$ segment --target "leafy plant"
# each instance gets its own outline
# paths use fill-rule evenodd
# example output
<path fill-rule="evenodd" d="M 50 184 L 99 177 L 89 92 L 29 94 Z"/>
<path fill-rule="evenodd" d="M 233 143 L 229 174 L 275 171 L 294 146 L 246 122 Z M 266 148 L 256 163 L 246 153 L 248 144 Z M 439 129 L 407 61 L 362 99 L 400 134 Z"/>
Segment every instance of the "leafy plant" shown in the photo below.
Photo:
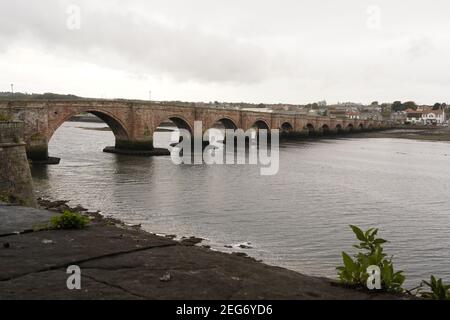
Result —
<path fill-rule="evenodd" d="M 424 281 L 422 281 L 421 286 L 425 285 L 430 288 L 431 291 L 423 291 L 419 289 L 418 293 L 424 298 L 436 300 L 450 300 L 450 295 L 449 291 L 450 289 L 450 285 L 444 284 L 441 278 L 437 280 L 433 275 L 431 275 L 430 282 Z"/>
<path fill-rule="evenodd" d="M 0 113 L 0 121 L 11 121 L 12 118 L 9 116 L 3 113 Z"/>
<path fill-rule="evenodd" d="M 10 198 L 9 195 L 8 195 L 1 193 L 0 194 L 0 201 L 3 202 L 8 203 L 10 202 Z"/>
<path fill-rule="evenodd" d="M 60 215 L 51 218 L 50 223 L 50 229 L 83 229 L 87 227 L 90 221 L 89 217 L 77 213 L 66 210 Z"/>
<path fill-rule="evenodd" d="M 382 290 L 393 293 L 399 293 L 403 292 L 402 286 L 405 279 L 403 275 L 403 271 L 399 271 L 395 272 L 391 258 L 387 258 L 382 245 L 387 242 L 385 239 L 377 238 L 378 229 L 371 228 L 364 232 L 356 226 L 350 225 L 351 229 L 360 243 L 353 246 L 360 250 L 353 258 L 345 252 L 342 252 L 343 262 L 344 265 L 336 268 L 341 282 L 347 285 L 366 288 L 368 277 L 367 268 L 370 266 L 378 266 L 380 269 L 381 284 Z"/>

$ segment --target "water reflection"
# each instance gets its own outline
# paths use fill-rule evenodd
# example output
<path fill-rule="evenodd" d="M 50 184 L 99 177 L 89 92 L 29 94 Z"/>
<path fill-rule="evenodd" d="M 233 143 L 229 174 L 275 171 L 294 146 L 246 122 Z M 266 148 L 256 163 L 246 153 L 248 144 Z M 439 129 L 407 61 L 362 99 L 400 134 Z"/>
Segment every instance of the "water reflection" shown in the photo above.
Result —
<path fill-rule="evenodd" d="M 254 248 L 244 251 L 269 263 L 288 267 L 303 272 L 327 276 L 335 276 L 334 267 L 340 263 L 340 251 L 351 251 L 354 240 L 348 225 L 355 224 L 365 227 L 379 226 L 382 236 L 390 240 L 386 250 L 395 255 L 400 268 L 404 269 L 411 286 L 433 273 L 450 281 L 450 240 L 448 236 L 450 223 L 450 198 L 447 191 L 450 187 L 450 144 L 446 143 L 388 139 L 334 139 L 296 143 L 282 143 L 280 150 L 280 172 L 274 176 L 260 176 L 258 166 L 238 165 L 173 165 L 169 157 L 140 158 L 101 153 L 103 147 L 115 143 L 111 132 L 79 129 L 80 123 L 66 123 L 56 132 L 50 144 L 50 154 L 62 158 L 60 165 L 33 169 L 35 185 L 40 195 L 46 195 L 58 199 L 69 199 L 93 210 L 98 209 L 131 223 L 140 223 L 148 230 L 161 233 L 206 237 L 213 247 L 225 250 L 224 245 L 250 242 Z M 100 128 L 102 124 L 83 124 Z"/>

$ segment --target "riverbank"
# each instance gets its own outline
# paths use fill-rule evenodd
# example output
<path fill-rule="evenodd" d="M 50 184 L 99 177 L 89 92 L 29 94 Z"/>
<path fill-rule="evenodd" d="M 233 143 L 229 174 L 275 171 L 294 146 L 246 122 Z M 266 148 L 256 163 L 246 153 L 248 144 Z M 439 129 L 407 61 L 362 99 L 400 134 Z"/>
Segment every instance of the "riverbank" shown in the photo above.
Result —
<path fill-rule="evenodd" d="M 372 293 L 345 288 L 330 279 L 309 276 L 279 267 L 270 266 L 243 255 L 218 252 L 202 246 L 199 238 L 186 238 L 179 241 L 145 232 L 138 226 L 129 226 L 117 220 L 104 217 L 97 212 L 90 212 L 79 206 L 71 209 L 65 201 L 53 202 L 39 199 L 40 206 L 47 209 L 33 209 L 0 203 L 0 299 L 405 299 L 401 297 L 379 293 Z M 40 229 L 55 213 L 68 209 L 89 215 L 91 221 L 90 226 L 82 230 L 50 230 Z M 66 285 L 67 275 L 66 270 L 69 265 L 78 265 L 81 269 L 81 290 L 69 290 Z"/>
<path fill-rule="evenodd" d="M 423 126 L 421 127 L 407 127 L 400 129 L 389 130 L 383 131 L 367 132 L 359 133 L 354 137 L 369 138 L 386 138 L 407 139 L 427 141 L 450 141 L 450 127 L 443 127 Z"/>

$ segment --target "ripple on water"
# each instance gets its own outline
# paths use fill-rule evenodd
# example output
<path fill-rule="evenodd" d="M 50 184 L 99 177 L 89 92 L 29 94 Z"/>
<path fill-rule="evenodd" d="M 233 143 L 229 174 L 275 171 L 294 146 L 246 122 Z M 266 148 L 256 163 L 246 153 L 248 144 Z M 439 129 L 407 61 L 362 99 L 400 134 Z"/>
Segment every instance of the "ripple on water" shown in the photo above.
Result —
<path fill-rule="evenodd" d="M 353 237 L 347 225 L 356 224 L 366 228 L 379 226 L 381 235 L 391 241 L 387 246 L 388 252 L 394 254 L 396 263 L 406 271 L 411 287 L 432 273 L 450 280 L 449 196 L 450 184 L 449 143 L 388 139 L 339 139 L 282 144 L 280 151 L 280 171 L 276 176 L 262 177 L 256 166 L 174 166 L 169 157 L 139 158 L 102 153 L 103 146 L 115 144 L 111 132 L 80 129 L 78 123 L 65 123 L 55 134 L 50 143 L 50 155 L 62 157 L 61 165 L 32 169 L 37 193 L 59 199 L 68 199 L 94 210 L 100 210 L 131 223 L 140 223 L 149 231 L 168 234 L 194 235 L 206 238 L 213 247 L 222 250 L 224 245 L 249 242 L 257 249 L 249 249 L 244 252 L 270 263 L 317 275 L 333 276 L 342 250 L 352 251 Z M 105 125 L 89 123 L 82 127 L 101 127 Z"/>

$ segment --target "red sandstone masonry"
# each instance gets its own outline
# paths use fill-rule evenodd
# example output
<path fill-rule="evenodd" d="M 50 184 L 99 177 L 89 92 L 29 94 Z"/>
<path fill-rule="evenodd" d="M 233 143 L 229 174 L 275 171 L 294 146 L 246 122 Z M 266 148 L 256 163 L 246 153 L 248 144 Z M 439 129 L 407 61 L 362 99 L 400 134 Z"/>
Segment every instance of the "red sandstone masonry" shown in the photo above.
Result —
<path fill-rule="evenodd" d="M 332 132 L 343 131 L 352 129 L 357 130 L 383 128 L 390 127 L 388 122 L 372 120 L 339 119 L 278 112 L 261 112 L 231 109 L 204 107 L 197 106 L 193 103 L 120 101 L 116 100 L 82 100 L 78 101 L 13 101 L 0 103 L 0 111 L 11 114 L 15 119 L 25 121 L 24 139 L 27 144 L 27 153 L 32 159 L 34 155 L 47 158 L 47 145 L 55 131 L 66 121 L 75 115 L 86 112 L 94 114 L 102 119 L 112 130 L 116 138 L 116 147 L 126 149 L 151 150 L 153 146 L 153 133 L 160 124 L 167 120 L 172 120 L 177 126 L 188 129 L 192 129 L 195 121 L 202 121 L 204 131 L 210 128 L 217 122 L 221 122 L 227 126 L 247 130 L 254 126 L 256 122 L 270 129 L 290 128 L 293 133 L 306 134 L 313 129 L 317 134 L 326 131 Z"/>

